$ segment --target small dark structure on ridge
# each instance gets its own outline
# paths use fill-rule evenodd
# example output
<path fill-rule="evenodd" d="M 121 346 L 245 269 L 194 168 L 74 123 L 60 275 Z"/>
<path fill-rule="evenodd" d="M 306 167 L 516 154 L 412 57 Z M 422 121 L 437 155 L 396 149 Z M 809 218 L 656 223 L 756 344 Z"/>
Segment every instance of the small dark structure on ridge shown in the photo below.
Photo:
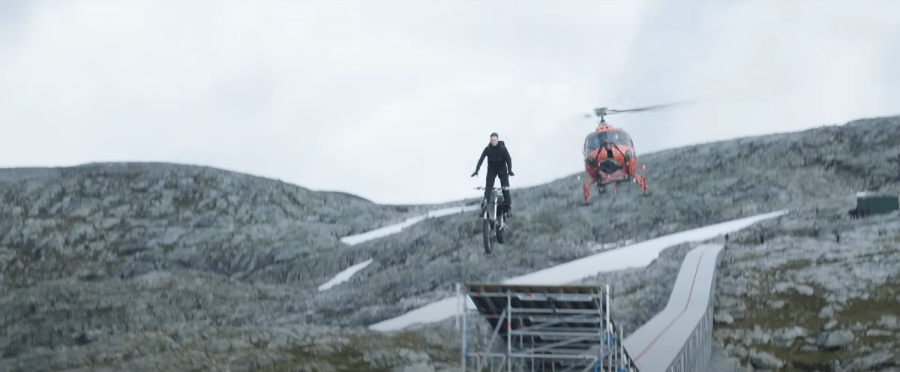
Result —
<path fill-rule="evenodd" d="M 880 213 L 888 213 L 900 209 L 900 203 L 897 196 L 881 195 L 871 194 L 867 192 L 859 192 L 857 195 L 857 207 L 849 211 L 848 214 L 853 218 L 858 218 L 865 217 L 871 214 Z"/>

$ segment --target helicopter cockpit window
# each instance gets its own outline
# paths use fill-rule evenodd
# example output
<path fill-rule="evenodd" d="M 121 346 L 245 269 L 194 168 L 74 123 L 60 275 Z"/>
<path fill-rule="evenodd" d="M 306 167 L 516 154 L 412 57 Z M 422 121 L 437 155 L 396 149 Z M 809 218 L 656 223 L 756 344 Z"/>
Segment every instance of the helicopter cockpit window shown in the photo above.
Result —
<path fill-rule="evenodd" d="M 631 141 L 628 135 L 623 132 L 612 131 L 607 133 L 607 140 L 611 143 L 624 145 L 631 146 Z"/>
<path fill-rule="evenodd" d="M 586 138 L 586 139 L 583 151 L 585 157 L 592 151 L 600 147 L 604 143 L 608 141 L 610 144 L 625 145 L 630 147 L 634 147 L 631 140 L 627 133 L 615 131 L 611 131 L 607 132 L 602 132 L 593 134 Z"/>
<path fill-rule="evenodd" d="M 583 152 L 585 157 L 592 151 L 598 148 L 604 143 L 605 133 L 597 133 L 587 137 L 585 143 Z"/>

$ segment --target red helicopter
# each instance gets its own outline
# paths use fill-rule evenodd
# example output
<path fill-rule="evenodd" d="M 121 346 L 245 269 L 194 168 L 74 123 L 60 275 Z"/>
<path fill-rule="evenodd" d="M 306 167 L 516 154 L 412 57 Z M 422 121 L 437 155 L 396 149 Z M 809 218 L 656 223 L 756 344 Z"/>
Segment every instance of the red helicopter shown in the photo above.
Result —
<path fill-rule="evenodd" d="M 585 203 L 589 204 L 591 186 L 596 182 L 601 192 L 605 192 L 606 185 L 612 183 L 615 195 L 617 196 L 616 183 L 632 181 L 639 184 L 644 195 L 647 191 L 646 174 L 636 174 L 636 170 L 646 170 L 646 165 L 639 165 L 632 140 L 628 133 L 623 129 L 613 127 L 605 122 L 605 116 L 619 113 L 651 110 L 670 106 L 676 103 L 623 110 L 609 110 L 605 107 L 596 108 L 593 115 L 584 115 L 588 118 L 595 116 L 601 118 L 594 132 L 587 135 L 583 147 L 583 151 L 585 166 L 585 177 L 580 177 L 583 181 L 583 187 Z M 589 176 L 590 183 L 586 182 Z"/>

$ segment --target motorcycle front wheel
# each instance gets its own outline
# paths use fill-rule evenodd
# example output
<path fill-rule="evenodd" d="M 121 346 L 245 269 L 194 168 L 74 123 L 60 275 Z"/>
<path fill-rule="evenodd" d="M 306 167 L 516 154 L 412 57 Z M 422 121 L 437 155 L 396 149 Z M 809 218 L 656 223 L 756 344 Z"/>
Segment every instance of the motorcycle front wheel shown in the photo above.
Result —
<path fill-rule="evenodd" d="M 485 218 L 483 220 L 483 234 L 484 248 L 486 253 L 489 254 L 492 252 L 493 244 L 493 235 L 492 237 L 494 231 L 492 227 L 489 219 Z"/>
<path fill-rule="evenodd" d="M 503 232 L 501 229 L 501 223 L 498 221 L 499 222 L 495 224 L 495 229 L 496 239 L 499 244 L 503 244 L 504 243 Z M 504 217 L 499 217 L 502 218 L 506 218 Z"/>

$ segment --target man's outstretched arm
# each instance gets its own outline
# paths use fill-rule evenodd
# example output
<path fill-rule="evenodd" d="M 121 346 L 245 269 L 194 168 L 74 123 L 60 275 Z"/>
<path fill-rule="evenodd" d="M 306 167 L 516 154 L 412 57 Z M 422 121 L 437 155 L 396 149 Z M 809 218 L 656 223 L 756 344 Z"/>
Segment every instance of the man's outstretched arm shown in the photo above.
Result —
<path fill-rule="evenodd" d="M 481 165 L 482 165 L 483 161 L 487 155 L 487 148 L 485 148 L 482 153 L 477 163 L 476 167 L 475 174 L 477 174 L 479 170 Z"/>

